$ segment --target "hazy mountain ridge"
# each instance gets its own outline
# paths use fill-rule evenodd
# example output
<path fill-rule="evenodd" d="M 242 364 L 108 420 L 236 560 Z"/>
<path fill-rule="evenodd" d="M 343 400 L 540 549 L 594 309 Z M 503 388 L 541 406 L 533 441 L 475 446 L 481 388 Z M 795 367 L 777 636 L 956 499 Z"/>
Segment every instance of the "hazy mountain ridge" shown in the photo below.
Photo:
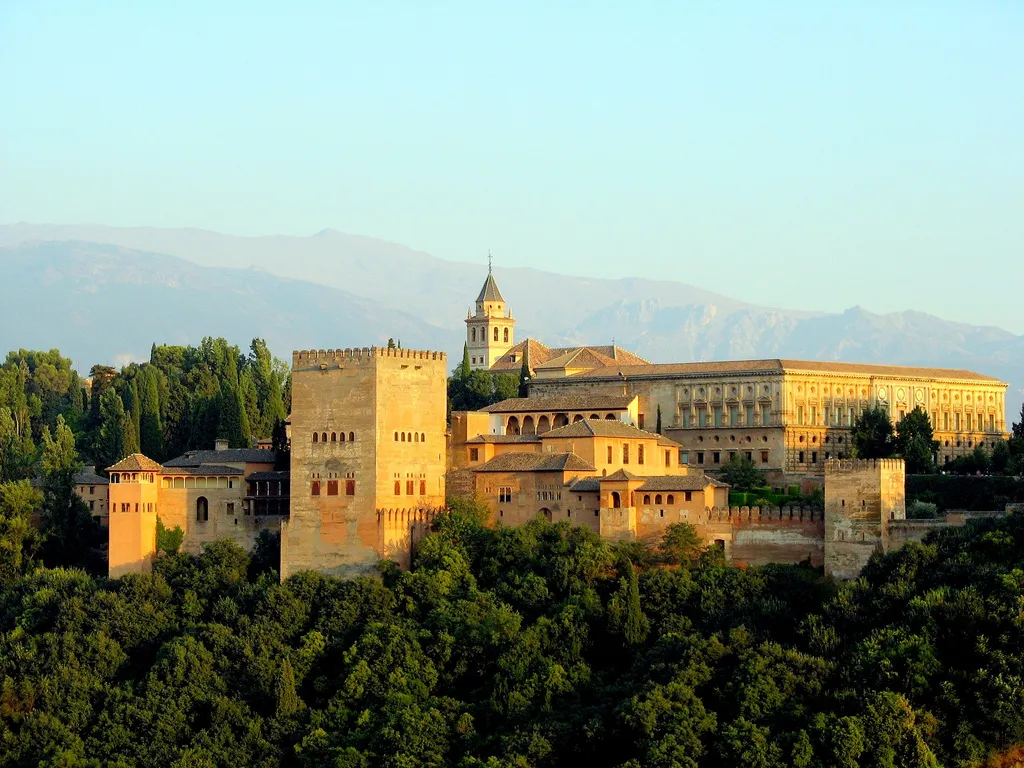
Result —
<path fill-rule="evenodd" d="M 0 275 L 10 282 L 16 278 L 24 288 L 0 309 L 0 345 L 58 347 L 78 359 L 107 363 L 119 355 L 146 356 L 151 342 L 193 343 L 204 335 L 221 335 L 241 344 L 261 335 L 282 358 L 293 348 L 380 344 L 393 335 L 407 346 L 444 349 L 457 358 L 461 353 L 466 312 L 478 293 L 486 266 L 448 261 L 392 243 L 325 230 L 313 236 L 241 238 L 200 230 L 22 225 L 0 226 Z M 501 290 L 517 320 L 517 338 L 536 337 L 551 345 L 616 343 L 656 362 L 785 356 L 802 358 L 969 368 L 1010 381 L 1008 417 L 1016 417 L 1024 383 L 1024 338 L 998 328 L 954 323 L 915 310 L 877 316 L 857 306 L 838 313 L 802 312 L 752 305 L 678 282 L 567 276 L 532 269 L 499 267 L 495 271 Z M 70 319 L 36 310 L 57 301 L 73 308 Z M 90 241 L 63 242 L 68 236 Z"/>

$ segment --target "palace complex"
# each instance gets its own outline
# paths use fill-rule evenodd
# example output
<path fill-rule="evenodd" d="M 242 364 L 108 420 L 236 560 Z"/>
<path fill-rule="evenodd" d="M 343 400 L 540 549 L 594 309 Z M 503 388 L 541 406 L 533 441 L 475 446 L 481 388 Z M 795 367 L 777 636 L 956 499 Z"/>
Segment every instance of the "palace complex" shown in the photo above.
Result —
<path fill-rule="evenodd" d="M 223 537 L 250 548 L 261 530 L 281 531 L 281 578 L 309 569 L 343 577 L 372 572 L 381 557 L 409 567 L 415 545 L 450 495 L 473 495 L 487 503 L 494 524 L 517 525 L 539 516 L 589 528 L 605 538 L 658 540 L 671 523 L 688 522 L 708 545 L 721 546 L 734 564 L 810 562 L 844 578 L 856 574 L 872 553 L 924 535 L 927 528 L 905 519 L 903 460 L 851 460 L 851 429 L 860 412 L 882 406 L 894 421 L 920 406 L 933 422 L 942 463 L 1005 438 L 1005 383 L 970 371 L 777 359 L 712 363 L 653 364 L 616 346 L 551 348 L 531 339 L 516 343 L 512 316 L 490 270 L 466 322 L 470 368 L 495 372 L 530 371 L 529 397 L 509 399 L 476 411 L 447 412 L 447 356 L 439 352 L 374 348 L 300 351 L 293 354 L 290 470 L 277 468 L 275 451 L 217 447 L 158 464 L 137 453 L 108 468 L 110 575 L 147 570 L 156 554 L 156 522 L 183 529 L 186 552 Z M 747 456 L 773 482 L 825 486 L 825 509 L 729 506 L 729 488 L 713 474 L 734 455 Z"/>

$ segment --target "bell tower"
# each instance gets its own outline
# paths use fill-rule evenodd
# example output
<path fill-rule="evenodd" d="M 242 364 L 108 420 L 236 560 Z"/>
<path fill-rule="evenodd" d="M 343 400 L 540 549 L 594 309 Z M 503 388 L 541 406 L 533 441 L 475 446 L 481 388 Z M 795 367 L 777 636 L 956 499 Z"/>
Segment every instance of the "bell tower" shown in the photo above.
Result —
<path fill-rule="evenodd" d="M 515 321 L 508 310 L 493 275 L 491 258 L 489 253 L 488 258 L 488 274 L 476 300 L 475 313 L 471 310 L 466 314 L 467 336 L 466 341 L 470 358 L 470 366 L 472 370 L 487 370 L 506 352 L 515 344 L 514 335 Z"/>

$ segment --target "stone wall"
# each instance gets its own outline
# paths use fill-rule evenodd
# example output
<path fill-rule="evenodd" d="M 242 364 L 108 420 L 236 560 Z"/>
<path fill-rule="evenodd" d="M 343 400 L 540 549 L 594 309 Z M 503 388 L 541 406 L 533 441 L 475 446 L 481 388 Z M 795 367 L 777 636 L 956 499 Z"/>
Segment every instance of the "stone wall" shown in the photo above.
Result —
<path fill-rule="evenodd" d="M 422 522 L 419 513 L 443 507 L 445 497 L 447 356 L 440 352 L 366 348 L 361 349 L 297 352 L 293 354 L 291 506 L 290 519 L 282 523 L 282 578 L 306 568 L 346 578 L 373 571 L 379 558 L 392 555 L 408 565 L 408 557 L 396 550 L 407 537 L 411 541 Z M 352 438 L 338 443 L 311 442 L 313 433 L 343 431 Z M 402 510 L 403 516 L 384 526 L 378 510 Z M 336 493 L 328 493 L 332 482 L 337 483 Z"/>

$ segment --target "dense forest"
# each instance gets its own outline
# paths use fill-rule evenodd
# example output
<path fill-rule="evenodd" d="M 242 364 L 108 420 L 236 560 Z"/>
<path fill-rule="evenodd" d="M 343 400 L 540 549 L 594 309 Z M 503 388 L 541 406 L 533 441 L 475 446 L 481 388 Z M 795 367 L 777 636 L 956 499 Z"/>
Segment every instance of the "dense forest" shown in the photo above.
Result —
<path fill-rule="evenodd" d="M 36 568 L 29 557 L 13 562 L 10 530 L 19 518 L 4 517 L 0 597 L 0 763 L 21 766 L 459 766 L 473 768 L 578 765 L 618 767 L 874 767 L 979 766 L 1024 742 L 1024 518 L 1010 517 L 937 533 L 926 543 L 874 558 L 859 581 L 839 585 L 800 565 L 737 569 L 724 565 L 717 550 L 701 551 L 687 526 L 675 526 L 658 548 L 609 544 L 586 529 L 539 520 L 518 528 L 484 527 L 477 507 L 463 503 L 441 518 L 420 546 L 412 572 L 382 566 L 381 575 L 344 582 L 307 572 L 279 584 L 270 545 L 248 554 L 228 543 L 211 544 L 199 557 L 172 553 L 157 559 L 154 573 L 107 581 L 76 570 Z"/>
<path fill-rule="evenodd" d="M 92 366 L 87 384 L 60 351 L 43 352 L 22 350 L 9 353 L 0 370 L 0 481 L 25 478 L 38 474 L 45 431 L 54 432 L 59 418 L 72 430 L 80 459 L 101 469 L 136 451 L 160 462 L 191 449 L 212 447 L 215 438 L 227 438 L 233 447 L 249 447 L 255 438 L 269 438 L 282 431 L 290 400 L 289 367 L 272 356 L 263 340 L 253 339 L 248 355 L 221 339 L 206 338 L 197 347 L 153 345 L 149 362 L 129 364 L 119 370 L 103 365 Z"/>

